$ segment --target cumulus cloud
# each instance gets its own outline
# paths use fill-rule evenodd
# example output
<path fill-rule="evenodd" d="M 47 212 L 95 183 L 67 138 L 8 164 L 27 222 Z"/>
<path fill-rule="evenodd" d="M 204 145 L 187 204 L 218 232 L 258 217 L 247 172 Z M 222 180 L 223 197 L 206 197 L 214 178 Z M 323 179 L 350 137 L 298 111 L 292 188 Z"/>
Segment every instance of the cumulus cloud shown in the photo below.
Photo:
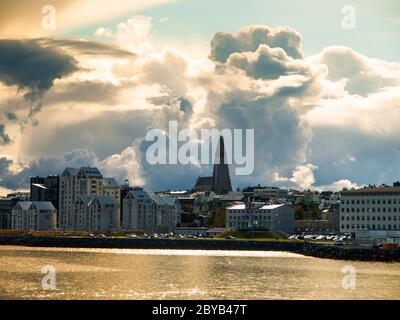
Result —
<path fill-rule="evenodd" d="M 400 63 L 390 63 L 381 60 L 369 58 L 353 50 L 352 48 L 339 46 L 332 46 L 325 49 L 320 53 L 310 59 L 312 62 L 325 64 L 329 71 L 327 79 L 334 81 L 344 81 L 346 90 L 353 95 L 357 95 L 366 96 L 388 87 L 400 86 Z"/>
<path fill-rule="evenodd" d="M 359 185 L 347 179 L 343 179 L 336 181 L 328 185 L 324 185 L 318 186 L 313 188 L 313 190 L 322 191 L 335 191 L 337 192 L 345 190 L 358 189 L 363 187 L 365 185 Z"/>
<path fill-rule="evenodd" d="M 247 75 L 251 76 L 257 79 L 276 79 L 281 76 L 297 74 L 298 75 L 308 75 L 309 71 L 309 67 L 304 60 L 298 59 L 294 59 L 287 55 L 285 51 L 281 48 L 272 48 L 262 43 L 255 52 L 244 52 L 231 54 L 226 64 L 246 71 Z"/>
<path fill-rule="evenodd" d="M 111 29 L 102 27 L 101 27 L 96 30 L 95 35 L 101 37 L 112 37 L 113 33 Z"/>
<path fill-rule="evenodd" d="M 207 128 L 255 129 L 255 171 L 251 176 L 237 177 L 233 175 L 235 166 L 231 166 L 233 186 L 244 186 L 261 183 L 305 189 L 311 188 L 336 189 L 355 186 L 359 184 L 387 182 L 397 171 L 395 165 L 400 159 L 398 140 L 399 128 L 397 122 L 399 110 L 398 66 L 363 56 L 348 48 L 331 47 L 312 57 L 303 57 L 301 35 L 292 29 L 285 27 L 250 26 L 234 34 L 222 32 L 212 38 L 210 60 L 198 61 L 179 50 L 171 48 L 156 49 L 152 42 L 151 18 L 136 16 L 112 30 L 112 37 L 105 43 L 91 41 L 38 39 L 36 43 L 40 46 L 58 46 L 78 61 L 80 69 L 71 76 L 56 82 L 45 95 L 46 110 L 38 116 L 39 126 L 27 128 L 19 143 L 20 157 L 15 156 L 12 163 L 5 157 L 2 162 L 3 168 L 2 186 L 16 188 L 25 184 L 23 177 L 32 174 L 60 173 L 63 166 L 96 165 L 108 176 L 115 176 L 120 182 L 126 178 L 153 191 L 174 188 L 191 188 L 199 175 L 211 175 L 212 166 L 184 165 L 152 166 L 147 163 L 145 155 L 149 144 L 144 138 L 148 129 L 157 128 L 167 131 L 169 121 L 176 120 L 180 129 L 189 128 L 196 130 Z M 12 119 L 6 118 L 7 130 L 13 125 Z M 14 102 L 7 101 L 7 110 L 14 111 L 10 107 Z M 23 162 L 24 156 L 38 160 Z M 20 171 L 10 169 L 20 164 Z M 49 150 L 53 156 L 43 157 Z"/>
<path fill-rule="evenodd" d="M 65 167 L 78 167 L 94 165 L 97 161 L 97 157 L 93 152 L 86 150 L 74 150 L 59 157 L 44 157 L 30 162 L 20 170 L 16 172 L 12 171 L 11 168 L 13 161 L 3 157 L 0 160 L 0 186 L 9 189 L 26 189 L 29 185 L 29 180 L 30 176 L 46 176 L 50 174 L 61 174 Z"/>
<path fill-rule="evenodd" d="M 236 52 L 254 52 L 258 49 L 260 45 L 264 44 L 272 48 L 280 48 L 284 50 L 287 55 L 295 59 L 299 59 L 302 58 L 301 45 L 302 38 L 300 34 L 291 28 L 285 27 L 270 28 L 262 25 L 250 26 L 241 30 L 239 33 L 235 34 L 224 32 L 220 32 L 215 34 L 211 42 L 211 52 L 210 59 L 222 63 L 226 62 L 230 55 Z"/>

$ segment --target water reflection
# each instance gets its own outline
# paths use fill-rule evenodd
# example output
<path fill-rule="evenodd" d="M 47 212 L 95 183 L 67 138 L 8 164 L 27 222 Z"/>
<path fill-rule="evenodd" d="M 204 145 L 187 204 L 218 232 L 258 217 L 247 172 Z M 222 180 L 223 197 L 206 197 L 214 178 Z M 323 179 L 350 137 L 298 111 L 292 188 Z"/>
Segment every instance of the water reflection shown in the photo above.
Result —
<path fill-rule="evenodd" d="M 399 299 L 400 275 L 400 264 L 335 261 L 306 257 L 300 255 L 280 252 L 264 252 L 185 250 L 139 250 L 117 249 L 72 249 L 9 247 L 0 247 L 0 298 L 5 299 L 378 299 Z M 57 291 L 44 291 L 41 287 L 42 274 L 40 269 L 45 265 L 53 265 L 57 271 Z M 347 264 L 353 265 L 357 271 L 357 287 L 353 290 L 341 289 L 342 267 Z"/>

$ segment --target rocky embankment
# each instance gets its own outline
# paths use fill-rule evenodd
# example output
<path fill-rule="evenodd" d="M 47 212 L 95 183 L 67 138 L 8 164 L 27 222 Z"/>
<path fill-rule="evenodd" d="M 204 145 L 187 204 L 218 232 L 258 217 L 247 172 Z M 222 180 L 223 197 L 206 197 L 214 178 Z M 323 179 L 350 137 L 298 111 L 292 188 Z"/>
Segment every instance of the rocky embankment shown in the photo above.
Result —
<path fill-rule="evenodd" d="M 330 245 L 290 241 L 262 241 L 240 240 L 220 240 L 174 239 L 139 239 L 117 238 L 98 238 L 64 237 L 46 237 L 19 235 L 8 236 L 4 235 L 0 235 L 0 245 L 11 245 L 41 247 L 95 248 L 146 249 L 181 249 L 204 250 L 250 250 L 273 251 L 281 251 L 301 254 L 303 255 L 321 258 L 347 260 L 372 261 L 395 262 L 400 262 L 400 250 L 383 250 L 372 248 L 357 248 L 337 247 Z"/>

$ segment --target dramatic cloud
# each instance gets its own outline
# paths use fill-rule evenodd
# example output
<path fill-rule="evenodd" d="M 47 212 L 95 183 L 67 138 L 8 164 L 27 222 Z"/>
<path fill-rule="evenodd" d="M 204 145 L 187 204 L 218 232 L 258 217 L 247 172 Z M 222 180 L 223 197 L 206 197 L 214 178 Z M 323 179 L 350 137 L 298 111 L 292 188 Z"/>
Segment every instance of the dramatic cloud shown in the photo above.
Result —
<path fill-rule="evenodd" d="M 264 44 L 271 48 L 280 48 L 284 50 L 287 55 L 295 59 L 299 59 L 302 58 L 301 46 L 302 36 L 291 28 L 284 27 L 272 28 L 260 25 L 261 26 L 252 26 L 243 29 L 237 34 L 233 34 L 224 32 L 220 32 L 215 35 L 211 42 L 211 59 L 222 63 L 226 62 L 230 55 L 236 52 L 255 52 L 261 44 Z"/>
<path fill-rule="evenodd" d="M 0 40 L 0 81 L 9 86 L 15 86 L 20 90 L 27 90 L 25 97 L 31 103 L 29 116 L 32 116 L 41 109 L 43 94 L 53 86 L 55 80 L 72 73 L 77 70 L 76 61 L 70 56 L 50 48 L 44 48 L 31 41 L 7 40 Z"/>
<path fill-rule="evenodd" d="M 351 94 L 365 96 L 388 87 L 400 86 L 400 63 L 390 63 L 376 59 L 371 59 L 347 47 L 333 46 L 324 49 L 321 53 L 311 58 L 312 62 L 326 64 L 329 70 L 328 79 L 334 81 L 345 81 L 345 89 Z"/>
<path fill-rule="evenodd" d="M 12 161 L 6 158 L 0 158 L 0 186 L 9 189 L 26 189 L 29 185 L 29 177 L 38 175 L 41 176 L 46 176 L 50 174 L 61 174 L 65 167 L 77 167 L 88 166 L 96 164 L 97 158 L 95 154 L 87 150 L 74 150 L 61 157 L 48 157 L 39 159 L 31 162 L 21 170 L 15 173 L 11 169 Z"/>
<path fill-rule="evenodd" d="M 272 48 L 263 44 L 254 52 L 249 52 L 235 53 L 230 56 L 227 62 L 227 64 L 244 70 L 250 76 L 257 79 L 276 79 L 281 76 L 297 74 L 302 75 L 309 75 L 309 67 L 306 62 L 300 59 L 295 60 L 286 54 L 284 50 L 280 48 Z"/>
<path fill-rule="evenodd" d="M 10 138 L 5 131 L 5 126 L 2 124 L 0 124 L 0 145 L 4 145 L 9 144 L 11 143 L 11 139 Z"/>
<path fill-rule="evenodd" d="M 11 189 L 25 188 L 29 175 L 59 173 L 66 166 L 95 165 L 107 176 L 114 176 L 120 182 L 127 178 L 133 183 L 154 191 L 175 188 L 191 188 L 199 175 L 211 175 L 211 165 L 150 165 L 145 158 L 149 143 L 145 141 L 147 129 L 159 128 L 168 134 L 168 122 L 177 120 L 179 129 L 190 128 L 197 131 L 208 128 L 255 129 L 255 170 L 251 176 L 234 176 L 235 165 L 231 165 L 232 185 L 243 187 L 257 183 L 304 189 L 310 188 L 319 190 L 349 188 L 370 183 L 390 183 L 400 173 L 396 165 L 400 161 L 399 128 L 397 121 L 400 115 L 400 82 L 399 64 L 368 58 L 349 48 L 331 47 L 312 57 L 303 57 L 301 34 L 287 27 L 249 26 L 235 34 L 220 32 L 212 38 L 210 59 L 193 59 L 187 52 L 171 47 L 156 48 L 151 32 L 152 21 L 149 17 L 135 16 L 112 28 L 98 29 L 97 35 L 106 38 L 107 42 L 63 39 L 39 39 L 26 42 L 48 52 L 55 52 L 54 47 L 61 49 L 64 58 L 73 56 L 72 67 L 80 66 L 78 70 L 65 71 L 67 77 L 53 71 L 48 79 L 38 72 L 25 76 L 19 68 L 5 84 L 17 86 L 23 91 L 19 96 L 40 87 L 47 88 L 42 102 L 47 107 L 37 116 L 37 126 L 28 126 L 18 135 L 19 120 L 23 118 L 22 105 L 4 88 L 0 86 L 1 107 L 5 116 L 0 119 L 13 139 L 13 144 L 0 146 L 5 157 L 0 161 L 1 186 Z"/>

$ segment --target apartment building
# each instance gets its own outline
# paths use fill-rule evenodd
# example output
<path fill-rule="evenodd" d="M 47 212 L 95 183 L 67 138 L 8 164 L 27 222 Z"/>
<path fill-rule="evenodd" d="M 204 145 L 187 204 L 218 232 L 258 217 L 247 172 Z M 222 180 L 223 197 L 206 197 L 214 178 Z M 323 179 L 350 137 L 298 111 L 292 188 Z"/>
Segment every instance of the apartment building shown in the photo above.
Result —
<path fill-rule="evenodd" d="M 252 229 L 261 229 L 273 231 L 282 231 L 288 233 L 293 233 L 294 229 L 294 212 L 293 208 L 287 205 L 283 204 L 266 205 L 266 204 L 258 202 L 250 202 L 248 203 L 239 203 L 231 206 L 226 209 L 226 227 L 229 228 L 239 230 Z"/>
<path fill-rule="evenodd" d="M 79 169 L 73 168 L 66 168 L 60 178 L 60 199 L 59 204 L 60 208 L 59 217 L 59 225 L 61 229 L 68 230 L 77 230 L 78 222 L 76 213 L 74 213 L 74 206 L 75 202 L 79 196 L 85 196 L 94 197 L 103 195 L 104 191 L 103 176 L 97 168 L 83 167 Z"/>
<path fill-rule="evenodd" d="M 400 186 L 393 187 L 384 185 L 382 186 L 371 186 L 355 190 L 347 191 L 341 193 L 340 208 L 340 231 L 344 233 L 350 233 L 354 234 L 358 231 L 375 230 L 400 230 Z"/>
<path fill-rule="evenodd" d="M 52 230 L 56 229 L 57 225 L 57 212 L 55 208 L 51 202 L 41 202 L 36 201 L 32 202 L 28 201 L 21 201 L 16 204 L 12 210 L 11 221 L 12 225 L 12 229 L 17 230 Z"/>
<path fill-rule="evenodd" d="M 172 232 L 174 227 L 180 222 L 181 210 L 180 204 L 176 198 L 167 195 L 151 193 L 148 193 L 141 188 L 133 188 L 126 196 L 123 200 L 124 219 L 121 226 L 125 229 L 134 229 L 143 230 L 147 232 Z"/>
<path fill-rule="evenodd" d="M 103 181 L 103 195 L 108 196 L 110 196 L 114 198 L 119 202 L 120 201 L 121 191 L 121 187 L 114 178 L 104 178 Z"/>

